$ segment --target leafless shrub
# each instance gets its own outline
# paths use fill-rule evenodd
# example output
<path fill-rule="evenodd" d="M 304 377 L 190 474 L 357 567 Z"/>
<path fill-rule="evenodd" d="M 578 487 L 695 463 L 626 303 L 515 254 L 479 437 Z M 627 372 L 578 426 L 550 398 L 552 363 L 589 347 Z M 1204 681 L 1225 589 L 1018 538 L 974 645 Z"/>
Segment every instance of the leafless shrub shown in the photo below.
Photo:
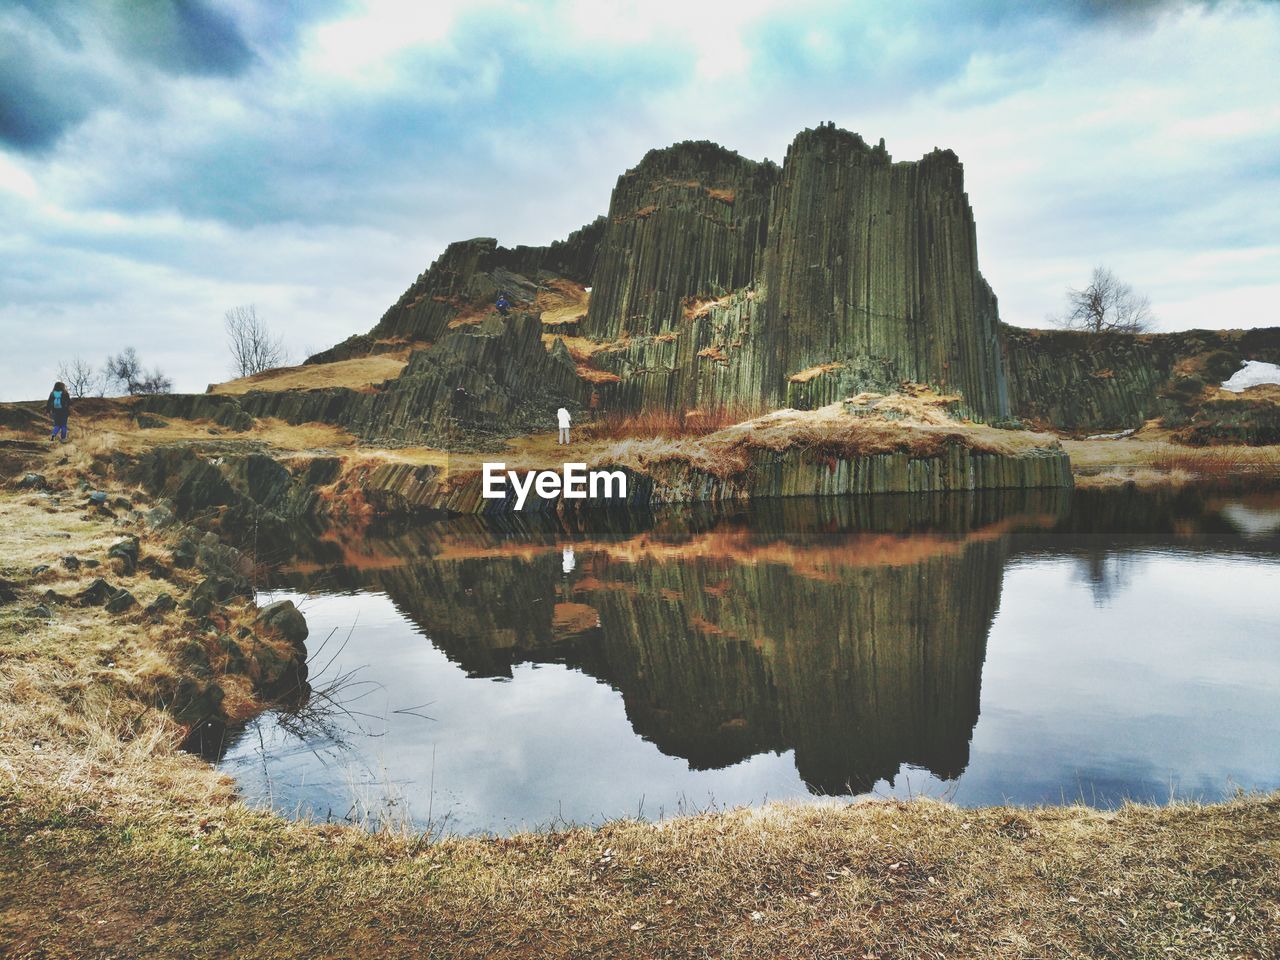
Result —
<path fill-rule="evenodd" d="M 1090 282 L 1085 288 L 1067 290 L 1067 309 L 1065 313 L 1052 319 L 1057 325 L 1067 329 L 1098 333 L 1104 332 L 1141 333 L 1150 330 L 1154 322 L 1148 297 L 1136 293 L 1131 286 L 1119 280 L 1109 268 L 1099 266 L 1094 268 Z"/>
<path fill-rule="evenodd" d="M 125 348 L 117 355 L 107 357 L 101 375 L 104 388 L 114 388 L 133 396 L 137 395 L 170 393 L 172 389 L 172 380 L 156 367 L 149 371 L 145 370 L 135 349 L 131 346 Z"/>
<path fill-rule="evenodd" d="M 73 397 L 79 398 L 96 393 L 101 396 L 105 388 L 102 378 L 86 360 L 76 354 L 70 361 L 64 361 L 59 364 L 56 378 L 65 384 Z"/>
<path fill-rule="evenodd" d="M 238 377 L 251 376 L 286 364 L 286 352 L 281 338 L 273 335 L 256 312 L 256 307 L 252 304 L 234 307 L 226 312 L 224 324 L 233 361 L 233 370 Z"/>

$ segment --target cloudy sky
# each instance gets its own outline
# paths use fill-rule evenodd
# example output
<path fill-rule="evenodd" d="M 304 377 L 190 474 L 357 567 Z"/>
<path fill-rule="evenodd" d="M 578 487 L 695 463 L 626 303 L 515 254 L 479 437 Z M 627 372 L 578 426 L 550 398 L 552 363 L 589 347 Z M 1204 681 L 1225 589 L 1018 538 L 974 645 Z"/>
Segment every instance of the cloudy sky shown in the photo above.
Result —
<path fill-rule="evenodd" d="M 1280 4 L 1031 3 L 1009 0 L 875 4 L 831 0 L 457 2 L 201 0 L 0 0 L 0 399 L 44 396 L 59 361 L 77 354 L 93 362 L 128 343 L 175 378 L 177 389 L 198 390 L 229 373 L 221 320 L 228 307 L 253 302 L 299 358 L 369 326 L 451 239 L 496 235 L 504 244 L 549 242 L 603 212 L 616 176 L 651 148 L 686 139 L 713 139 L 751 157 L 780 160 L 797 130 L 828 120 L 886 144 L 896 160 L 914 159 L 937 145 L 960 154 L 977 220 L 981 263 L 1009 322 L 1040 326 L 1095 263 L 1105 263 L 1151 298 L 1161 328 L 1280 325 Z"/>

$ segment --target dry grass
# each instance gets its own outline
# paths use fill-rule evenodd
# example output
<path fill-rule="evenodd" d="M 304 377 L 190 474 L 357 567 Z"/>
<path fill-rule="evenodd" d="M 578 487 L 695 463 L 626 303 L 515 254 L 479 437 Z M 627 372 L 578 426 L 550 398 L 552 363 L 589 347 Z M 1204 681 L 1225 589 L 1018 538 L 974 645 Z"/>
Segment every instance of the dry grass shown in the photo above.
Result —
<path fill-rule="evenodd" d="M 259 418 L 252 429 L 242 432 L 232 432 L 209 421 L 172 419 L 163 427 L 140 429 L 127 415 L 123 406 L 119 411 L 105 416 L 73 420 L 71 426 L 72 440 L 61 448 L 62 454 L 71 458 L 73 467 L 86 470 L 93 458 L 115 452 L 134 454 L 165 444 L 195 441 L 216 441 L 264 445 L 281 453 L 321 450 L 340 450 L 355 447 L 358 439 L 340 427 L 318 423 L 290 424 L 274 418 Z M 6 435 L 6 431 L 0 430 L 0 436 Z"/>
<path fill-rule="evenodd" d="M 583 285 L 565 279 L 555 279 L 547 282 L 539 291 L 535 300 L 535 309 L 540 312 L 542 325 L 552 327 L 576 322 L 584 319 L 589 309 L 590 295 Z"/>
<path fill-rule="evenodd" d="M 704 409 L 655 409 L 629 414 L 612 411 L 583 426 L 579 432 L 582 437 L 589 440 L 616 440 L 632 438 L 674 438 L 703 436 L 760 415 L 763 411 L 758 407 L 722 407 Z"/>
<path fill-rule="evenodd" d="M 788 381 L 796 383 L 803 383 L 808 382 L 828 372 L 838 369 L 843 368 L 845 364 L 838 362 L 832 362 L 811 367 L 801 371 L 788 377 Z"/>
<path fill-rule="evenodd" d="M 407 363 L 410 346 L 393 352 L 330 363 L 284 367 L 215 385 L 211 388 L 210 393 L 240 395 L 252 391 L 314 390 L 340 387 L 358 390 L 367 389 L 399 376 Z"/>
<path fill-rule="evenodd" d="M 640 470 L 652 464 L 678 459 L 721 478 L 738 475 L 748 468 L 753 451 L 804 448 L 826 455 L 840 458 L 902 452 L 921 458 L 941 455 L 949 444 L 959 443 L 984 452 L 1013 454 L 1033 448 L 1056 447 L 1058 442 L 1052 435 L 1002 430 L 951 420 L 931 403 L 910 397 L 863 395 L 877 399 L 864 415 L 852 415 L 841 402 L 811 411 L 779 410 L 694 438 L 664 436 L 651 439 L 623 439 L 612 445 L 610 462 Z M 851 402 L 855 408 L 862 406 L 860 397 Z"/>
<path fill-rule="evenodd" d="M 556 333 L 544 333 L 541 340 L 548 350 L 553 349 L 556 339 L 562 340 L 571 357 L 575 361 L 577 374 L 580 378 L 592 383 L 618 382 L 621 378 L 612 372 L 601 370 L 593 366 L 593 357 L 599 352 L 623 349 L 628 345 L 629 340 L 609 341 L 599 341 L 579 336 L 568 336 Z"/>
<path fill-rule="evenodd" d="M 1151 423 L 1133 436 L 1112 440 L 1063 440 L 1063 447 L 1069 452 L 1078 486 L 1091 487 L 1133 484 L 1139 487 L 1179 487 L 1190 484 L 1219 489 L 1243 490 L 1268 488 L 1280 485 L 1280 446 L 1257 446 L 1225 445 L 1194 447 L 1176 443 L 1169 432 Z"/>
<path fill-rule="evenodd" d="M 727 304 L 733 299 L 733 293 L 719 297 L 704 297 L 694 296 L 686 298 L 683 309 L 683 316 L 686 321 L 690 321 L 707 316 L 714 310 Z"/>
<path fill-rule="evenodd" d="M 0 941 L 14 955 L 148 957 L 518 957 L 967 958 L 1090 957 L 1202 959 L 1275 956 L 1280 943 L 1280 798 L 1244 799 L 1218 806 L 1127 807 L 1111 814 L 1080 808 L 962 810 L 930 800 L 771 807 L 672 820 L 657 826 L 622 821 L 602 828 L 423 844 L 417 838 L 290 823 L 231 804 L 204 803 L 186 810 L 120 812 L 98 798 L 15 787 L 0 803 L 0 829 L 15 840 L 0 858 L 0 869 L 23 882 L 11 886 Z"/>

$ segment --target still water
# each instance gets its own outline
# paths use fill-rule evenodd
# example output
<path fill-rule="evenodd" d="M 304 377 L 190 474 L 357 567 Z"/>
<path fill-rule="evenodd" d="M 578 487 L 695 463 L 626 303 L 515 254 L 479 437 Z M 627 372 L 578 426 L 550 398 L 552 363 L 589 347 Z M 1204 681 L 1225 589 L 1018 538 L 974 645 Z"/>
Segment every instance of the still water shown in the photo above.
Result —
<path fill-rule="evenodd" d="M 291 597 L 308 616 L 312 695 L 301 710 L 267 714 L 229 740 L 221 762 L 250 800 L 318 817 L 355 818 L 379 808 L 447 833 L 493 832 L 821 796 L 929 794 L 966 805 L 1223 798 L 1236 790 L 1280 788 L 1280 499 L 1047 492 L 1038 494 L 782 502 L 725 513 L 695 511 L 644 517 L 607 515 L 574 524 L 450 521 L 344 540 L 344 530 L 329 531 L 281 569 L 261 600 Z"/>

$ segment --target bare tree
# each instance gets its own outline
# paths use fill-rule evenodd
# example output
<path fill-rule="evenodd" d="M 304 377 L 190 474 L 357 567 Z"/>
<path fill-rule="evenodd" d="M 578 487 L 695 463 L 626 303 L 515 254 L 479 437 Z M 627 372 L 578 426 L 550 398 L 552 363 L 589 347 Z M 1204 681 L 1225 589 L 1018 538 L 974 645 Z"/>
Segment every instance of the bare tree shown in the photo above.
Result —
<path fill-rule="evenodd" d="M 110 356 L 106 359 L 102 372 L 103 383 L 107 386 L 114 386 L 131 395 L 170 393 L 172 389 L 172 380 L 156 368 L 146 372 L 134 347 L 126 347 L 117 356 Z"/>
<path fill-rule="evenodd" d="M 80 398 L 88 395 L 96 390 L 100 396 L 103 388 L 102 381 L 97 371 L 80 356 L 76 354 L 71 361 L 64 361 L 59 364 L 57 371 L 57 378 L 65 384 L 73 397 Z"/>
<path fill-rule="evenodd" d="M 1136 293 L 1131 286 L 1119 280 L 1110 269 L 1100 266 L 1094 268 L 1089 285 L 1082 289 L 1068 289 L 1067 294 L 1067 312 L 1052 319 L 1057 325 L 1069 329 L 1098 333 L 1108 331 L 1127 333 L 1141 333 L 1149 330 L 1154 322 L 1148 297 Z"/>
<path fill-rule="evenodd" d="M 282 366 L 286 363 L 286 352 L 281 338 L 272 335 L 266 325 L 256 314 L 256 307 L 251 304 L 232 308 L 225 313 L 225 327 L 233 360 L 233 369 L 239 377 L 249 376 Z"/>

